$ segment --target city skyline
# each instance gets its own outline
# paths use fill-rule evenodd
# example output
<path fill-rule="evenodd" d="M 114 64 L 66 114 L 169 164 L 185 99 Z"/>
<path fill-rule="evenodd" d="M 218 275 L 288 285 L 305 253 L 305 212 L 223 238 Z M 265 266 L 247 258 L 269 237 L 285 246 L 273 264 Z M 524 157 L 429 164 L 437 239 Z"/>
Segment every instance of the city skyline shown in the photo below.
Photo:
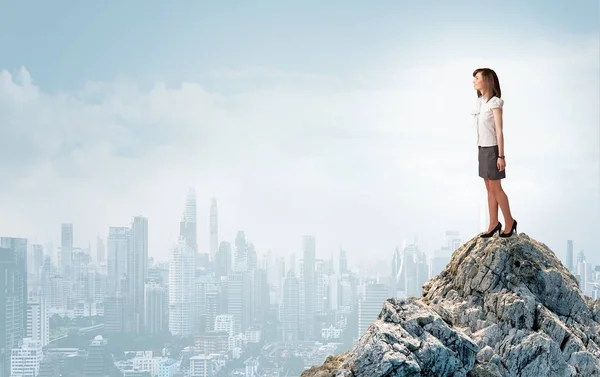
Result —
<path fill-rule="evenodd" d="M 597 4 L 541 6 L 542 2 L 506 2 L 501 5 L 485 4 L 450 6 L 439 3 L 435 12 L 422 5 L 323 5 L 317 17 L 310 5 L 239 5 L 229 10 L 221 5 L 174 5 L 169 12 L 162 6 L 108 3 L 103 11 L 94 13 L 82 6 L 58 2 L 52 8 L 42 4 L 30 18 L 18 3 L 5 8 L 7 21 L 0 26 L 0 62 L 0 137 L 6 144 L 0 151 L 0 172 L 9 179 L 0 187 L 0 227 L 5 235 L 28 238 L 34 243 L 61 245 L 61 223 L 73 224 L 74 245 L 84 247 L 99 234 L 106 240 L 109 227 L 126 226 L 135 215 L 148 218 L 148 254 L 165 261 L 180 232 L 181 211 L 188 186 L 197 188 L 197 247 L 214 250 L 210 234 L 210 198 L 218 199 L 219 239 L 233 242 L 240 229 L 259 251 L 301 255 L 301 236 L 315 235 L 317 255 L 330 256 L 342 247 L 355 262 L 363 258 L 388 259 L 403 240 L 417 236 L 427 254 L 441 245 L 445 230 L 459 230 L 463 243 L 481 231 L 480 216 L 484 186 L 477 176 L 475 135 L 469 119 L 475 97 L 470 76 L 474 69 L 486 65 L 498 71 L 505 101 L 507 176 L 505 183 L 520 231 L 548 245 L 564 261 L 567 240 L 574 240 L 575 253 L 583 249 L 591 263 L 600 264 L 596 231 L 600 227 L 599 62 Z M 511 13 L 510 26 L 505 18 L 482 15 Z M 49 27 L 60 21 L 66 28 Z M 53 30 L 40 34 L 28 30 Z"/>

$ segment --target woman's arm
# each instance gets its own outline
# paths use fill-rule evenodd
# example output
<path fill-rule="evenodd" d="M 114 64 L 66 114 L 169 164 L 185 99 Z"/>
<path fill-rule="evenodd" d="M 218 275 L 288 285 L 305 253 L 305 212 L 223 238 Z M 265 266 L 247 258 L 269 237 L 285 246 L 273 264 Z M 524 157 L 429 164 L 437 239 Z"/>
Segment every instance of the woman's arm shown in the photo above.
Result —
<path fill-rule="evenodd" d="M 492 108 L 493 116 L 494 114 L 495 127 L 498 145 L 498 151 L 500 156 L 504 156 L 504 144 L 503 129 L 503 125 L 502 108 Z"/>

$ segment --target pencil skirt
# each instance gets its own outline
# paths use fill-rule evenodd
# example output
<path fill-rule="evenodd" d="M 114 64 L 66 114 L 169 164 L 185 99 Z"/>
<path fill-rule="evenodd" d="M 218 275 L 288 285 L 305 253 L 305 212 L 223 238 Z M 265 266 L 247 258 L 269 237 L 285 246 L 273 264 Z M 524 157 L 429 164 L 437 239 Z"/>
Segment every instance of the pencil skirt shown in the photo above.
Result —
<path fill-rule="evenodd" d="M 497 166 L 498 152 L 498 146 L 497 145 L 493 146 L 489 146 L 485 147 L 479 146 L 478 156 L 479 168 L 479 176 L 484 179 L 495 180 L 503 179 L 506 177 L 505 170 L 500 172 Z"/>

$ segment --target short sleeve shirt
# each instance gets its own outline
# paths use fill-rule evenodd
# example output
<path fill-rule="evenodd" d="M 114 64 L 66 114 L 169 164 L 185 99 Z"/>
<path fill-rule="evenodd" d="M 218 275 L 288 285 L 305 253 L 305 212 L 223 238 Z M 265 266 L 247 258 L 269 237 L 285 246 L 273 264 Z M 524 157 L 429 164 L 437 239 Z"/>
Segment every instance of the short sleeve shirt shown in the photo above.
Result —
<path fill-rule="evenodd" d="M 498 145 L 496 132 L 494 115 L 492 111 L 493 108 L 503 108 L 504 101 L 501 99 L 495 96 L 486 102 L 484 96 L 477 98 L 474 111 L 473 110 L 474 121 L 477 131 L 477 145 L 484 147 Z"/>

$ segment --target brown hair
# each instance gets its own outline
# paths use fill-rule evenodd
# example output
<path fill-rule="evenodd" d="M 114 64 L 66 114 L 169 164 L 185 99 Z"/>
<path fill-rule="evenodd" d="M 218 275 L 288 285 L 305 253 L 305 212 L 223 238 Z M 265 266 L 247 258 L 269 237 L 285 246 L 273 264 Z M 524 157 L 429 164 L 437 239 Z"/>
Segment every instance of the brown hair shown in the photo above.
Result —
<path fill-rule="evenodd" d="M 473 78 L 480 72 L 485 87 L 490 96 L 487 100 L 488 100 L 495 96 L 501 99 L 501 91 L 498 77 L 494 70 L 487 68 L 477 68 L 473 73 Z M 480 97 L 482 96 L 482 93 L 477 89 L 477 96 Z"/>

